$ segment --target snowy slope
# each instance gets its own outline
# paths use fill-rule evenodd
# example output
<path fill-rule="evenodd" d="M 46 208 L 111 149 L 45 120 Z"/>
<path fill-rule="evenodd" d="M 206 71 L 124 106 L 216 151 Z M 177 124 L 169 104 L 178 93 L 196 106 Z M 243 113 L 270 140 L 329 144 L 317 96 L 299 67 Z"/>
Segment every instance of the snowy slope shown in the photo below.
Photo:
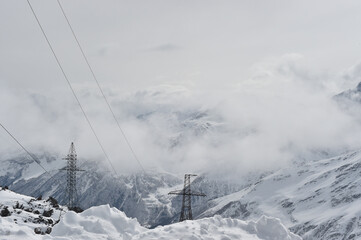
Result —
<path fill-rule="evenodd" d="M 167 224 L 175 220 L 174 216 L 179 208 L 179 202 L 173 207 L 172 198 L 166 194 L 172 190 L 182 188 L 183 176 L 176 176 L 167 173 L 149 172 L 142 174 L 137 174 L 114 176 L 105 171 L 106 167 L 100 163 L 88 161 L 82 167 L 87 172 L 80 172 L 78 176 L 79 202 L 84 209 L 93 206 L 104 204 L 108 204 L 121 210 L 131 217 L 135 217 L 143 226 L 152 227 L 162 224 Z M 164 106 L 163 101 L 169 97 L 168 93 L 161 93 L 157 91 L 140 93 L 128 103 L 135 112 L 135 119 L 154 128 L 167 129 L 165 136 L 156 136 L 157 142 L 162 148 L 173 149 L 187 143 L 194 136 L 199 137 L 219 125 L 216 118 L 209 115 L 206 111 L 192 109 L 174 110 L 172 103 Z M 40 155 L 36 154 L 42 165 L 49 170 L 50 174 L 44 174 L 41 168 L 24 154 L 0 158 L 2 165 L 0 171 L 0 185 L 7 186 L 14 191 L 34 197 L 43 196 L 53 196 L 62 204 L 66 204 L 65 187 L 65 172 L 57 171 L 66 164 L 61 159 L 65 154 L 55 153 L 45 153 Z M 159 126 L 160 118 L 163 125 Z M 160 134 L 165 131 L 155 131 Z M 147 103 L 151 106 L 142 106 Z M 79 160 L 84 163 L 84 158 Z"/>
<path fill-rule="evenodd" d="M 223 218 L 219 216 L 201 219 L 200 220 L 188 221 L 157 228 L 145 232 L 135 236 L 134 239 L 140 240 L 141 239 L 150 239 L 154 240 L 161 239 L 187 239 L 191 240 L 204 239 L 226 240 L 237 239 L 247 239 L 251 240 L 255 239 L 274 240 L 301 240 L 302 238 L 290 232 L 286 227 L 282 225 L 279 219 L 263 216 L 255 222 L 251 221 L 247 222 L 235 219 L 227 218 Z"/>
<path fill-rule="evenodd" d="M 361 103 L 361 82 L 360 82 L 357 87 L 353 89 L 347 90 L 341 93 L 336 95 L 334 98 L 338 101 L 351 101 L 359 103 Z"/>
<path fill-rule="evenodd" d="M 97 205 L 108 204 L 125 212 L 127 216 L 134 217 L 145 227 L 154 227 L 161 224 L 168 224 L 174 220 L 179 208 L 179 201 L 173 204 L 172 197 L 167 195 L 169 191 L 182 188 L 183 182 L 183 171 L 178 177 L 168 173 L 150 172 L 143 174 L 133 174 L 114 176 L 104 170 L 108 168 L 97 162 L 87 161 L 82 167 L 87 172 L 80 172 L 77 179 L 80 206 L 85 209 Z M 125 111 L 116 114 L 120 116 L 129 116 L 137 122 L 154 130 L 152 134 L 155 145 L 162 149 L 172 152 L 175 148 L 183 154 L 181 146 L 189 144 L 190 140 L 201 136 L 221 125 L 219 118 L 198 106 L 178 106 L 179 101 L 184 102 L 184 95 L 188 94 L 185 89 L 166 88 L 162 89 L 153 89 L 136 93 L 121 103 L 122 108 L 117 108 L 118 111 Z M 42 196 L 46 197 L 52 196 L 58 200 L 60 204 L 65 204 L 65 173 L 57 170 L 65 166 L 65 162 L 61 160 L 65 153 L 40 153 L 35 154 L 45 168 L 51 173 L 45 175 L 40 167 L 20 151 L 19 155 L 10 156 L 9 154 L 2 155 L 0 159 L 2 166 L 0 170 L 0 186 L 8 186 L 11 190 L 34 197 Z M 85 161 L 79 155 L 81 163 Z"/>
<path fill-rule="evenodd" d="M 361 164 L 361 152 L 354 152 L 340 156 L 328 159 L 295 163 L 286 168 L 273 172 L 256 174 L 247 176 L 237 184 L 231 184 L 204 176 L 197 177 L 192 184 L 192 188 L 207 194 L 207 198 L 193 198 L 193 216 L 197 219 L 219 215 L 244 220 L 258 219 L 263 215 L 277 217 L 290 229 L 305 239 L 356 239 L 361 236 L 358 226 L 361 222 L 360 202 L 361 196 L 360 182 Z M 165 225 L 178 220 L 182 198 L 167 195 L 168 191 L 182 188 L 182 180 L 172 176 L 159 174 L 147 175 L 143 174 L 126 176 L 116 179 L 111 176 L 94 171 L 85 173 L 80 178 L 82 201 L 90 206 L 94 206 L 108 203 L 122 210 L 130 217 L 136 217 L 142 226 L 148 227 L 158 225 Z M 45 198 L 50 195 L 60 199 L 64 199 L 64 184 L 60 185 L 54 179 L 62 180 L 63 176 L 54 174 L 54 178 L 50 179 L 45 175 L 26 180 L 21 180 L 21 170 L 17 174 L 11 189 L 19 189 L 23 192 L 29 192 L 36 197 L 42 193 Z M 13 164 L 11 170 L 16 172 Z"/>
<path fill-rule="evenodd" d="M 361 122 L 361 111 L 360 107 L 361 101 L 361 81 L 357 86 L 356 88 L 347 90 L 338 94 L 332 98 L 337 102 L 337 103 L 340 108 L 341 109 L 348 114 L 354 118 L 358 120 L 358 122 Z"/>
<path fill-rule="evenodd" d="M 361 231 L 359 227 L 361 223 L 361 151 L 347 154 L 334 158 L 310 162 L 303 162 L 264 176 L 252 184 L 237 192 L 209 201 L 207 209 L 197 216 L 199 218 L 211 216 L 218 214 L 224 217 L 231 217 L 243 219 L 253 219 L 262 215 L 274 216 L 281 219 L 286 226 L 305 239 L 360 239 Z"/>
<path fill-rule="evenodd" d="M 8 190 L 0 190 L 0 205 L 3 207 L 8 206 L 12 215 L 0 217 L 0 239 L 87 239 L 122 239 L 126 240 L 135 239 L 231 239 L 242 239 L 287 240 L 300 240 L 301 238 L 291 233 L 286 227 L 282 225 L 279 219 L 263 216 L 257 221 L 244 222 L 244 221 L 217 216 L 194 221 L 187 221 L 180 223 L 155 228 L 150 230 L 141 226 L 135 219 L 128 218 L 124 213 L 115 208 L 105 205 L 90 208 L 79 214 L 65 209 L 64 213 L 60 218 L 61 207 L 57 207 L 54 213 L 61 220 L 52 224 L 44 223 L 45 221 L 39 222 L 33 221 L 40 218 L 34 212 L 37 211 L 43 212 L 48 209 L 55 209 L 48 201 L 36 200 L 28 196 L 17 194 Z M 45 229 L 55 224 L 50 234 L 35 234 L 34 229 Z M 17 203 L 23 204 L 24 209 L 32 208 L 33 212 L 22 211 L 11 208 Z M 43 217 L 48 223 L 51 217 Z"/>
<path fill-rule="evenodd" d="M 87 171 L 78 173 L 77 181 L 80 207 L 84 209 L 97 205 L 108 204 L 121 210 L 131 217 L 136 217 L 143 226 L 151 227 L 156 225 L 169 223 L 174 215 L 171 205 L 171 197 L 166 194 L 173 188 L 181 187 L 182 179 L 166 173 L 145 173 L 115 176 L 111 174 L 104 172 L 104 168 L 98 162 L 87 162 L 81 166 Z M 24 158 L 16 158 L 3 161 L 4 165 L 2 176 L 0 174 L 0 185 L 7 186 L 12 190 L 17 192 L 35 197 L 41 196 L 46 197 L 51 196 L 58 200 L 60 204 L 66 204 L 66 178 L 65 173 L 57 170 L 61 165 L 57 167 L 58 162 L 64 165 L 63 161 L 53 159 L 50 157 L 46 156 L 40 159 L 45 166 L 47 162 L 48 169 L 55 169 L 48 174 L 44 173 L 37 173 L 39 167 L 33 162 Z M 32 178 L 28 177 L 30 174 L 34 174 Z M 37 170 L 31 173 L 32 169 Z"/>
<path fill-rule="evenodd" d="M 50 233 L 54 224 L 60 219 L 61 214 L 68 210 L 67 209 L 59 206 L 53 199 L 37 200 L 31 197 L 15 193 L 7 189 L 0 188 L 0 239 L 11 239 L 7 236 L 18 236 L 22 238 L 26 235 L 34 235 L 36 230 L 39 233 Z"/>
<path fill-rule="evenodd" d="M 69 212 L 65 214 L 63 219 L 59 224 L 55 226 L 51 236 L 54 237 L 73 237 L 77 239 L 120 239 L 142 239 L 146 240 L 157 239 L 190 239 L 194 240 L 201 239 L 243 239 L 292 240 L 300 240 L 301 238 L 289 232 L 289 230 L 282 225 L 279 219 L 262 216 L 257 222 L 252 221 L 246 222 L 239 220 L 217 216 L 210 218 L 173 224 L 149 230 L 140 226 L 134 219 L 127 218 L 125 214 L 114 208 L 111 208 L 107 205 L 97 207 L 93 207 L 80 214 Z"/>

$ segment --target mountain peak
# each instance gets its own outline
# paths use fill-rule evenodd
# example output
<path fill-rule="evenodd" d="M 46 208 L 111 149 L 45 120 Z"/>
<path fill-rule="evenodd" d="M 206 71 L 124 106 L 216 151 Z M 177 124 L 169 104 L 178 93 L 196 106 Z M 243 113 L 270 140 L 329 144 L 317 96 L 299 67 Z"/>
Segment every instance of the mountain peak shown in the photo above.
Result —
<path fill-rule="evenodd" d="M 361 92 L 361 82 L 359 83 L 358 84 L 356 88 L 357 91 L 360 92 Z"/>

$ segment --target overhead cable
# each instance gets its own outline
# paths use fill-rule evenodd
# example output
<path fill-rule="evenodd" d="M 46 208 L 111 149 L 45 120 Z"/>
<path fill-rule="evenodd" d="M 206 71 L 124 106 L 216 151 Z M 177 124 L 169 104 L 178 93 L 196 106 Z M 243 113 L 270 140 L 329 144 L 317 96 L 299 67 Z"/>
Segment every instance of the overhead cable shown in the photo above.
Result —
<path fill-rule="evenodd" d="M 145 172 L 145 171 L 130 142 L 125 134 L 125 133 L 121 127 L 109 102 L 105 95 L 103 90 L 99 83 L 99 82 L 91 66 L 85 53 L 71 24 L 60 2 L 60 0 L 57 0 L 59 6 L 62 12 L 62 13 L 65 18 L 74 38 L 77 44 L 86 63 L 92 75 L 92 76 L 96 83 L 98 88 L 114 119 L 117 125 L 117 126 L 125 140 L 125 141 L 129 148 L 134 158 L 138 163 L 142 170 Z"/>
<path fill-rule="evenodd" d="M 4 125 L 0 123 L 0 125 L 8 134 L 9 135 L 10 135 L 17 144 L 30 156 L 34 162 L 38 164 L 46 173 L 50 173 L 41 165 L 40 160 L 39 160 L 22 145 L 14 136 L 15 135 L 13 135 L 6 129 Z"/>
<path fill-rule="evenodd" d="M 54 50 L 42 26 L 31 4 L 29 0 L 27 0 L 27 2 L 36 21 L 41 30 L 42 33 L 59 67 L 67 83 L 70 88 L 72 93 L 76 100 L 86 120 L 98 143 L 106 158 L 114 172 L 115 172 L 116 175 L 117 173 L 105 150 L 103 146 L 100 141 L 100 140 L 93 127 L 78 98 L 66 74 Z"/>

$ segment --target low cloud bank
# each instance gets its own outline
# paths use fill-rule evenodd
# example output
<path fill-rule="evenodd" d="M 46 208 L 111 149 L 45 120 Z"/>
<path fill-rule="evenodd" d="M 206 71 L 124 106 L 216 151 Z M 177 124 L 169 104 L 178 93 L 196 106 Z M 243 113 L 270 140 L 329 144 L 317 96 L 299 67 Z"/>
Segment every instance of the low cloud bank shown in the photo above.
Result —
<path fill-rule="evenodd" d="M 330 77 L 328 82 L 325 74 L 314 73 L 302 64 L 302 58 L 296 55 L 288 55 L 270 64 L 263 64 L 256 67 L 255 74 L 250 78 L 227 90 L 208 89 L 203 91 L 197 86 L 189 88 L 183 86 L 163 85 L 122 96 L 117 95 L 117 90 L 108 91 L 109 99 L 121 125 L 138 158 L 146 170 L 170 171 L 175 173 L 196 172 L 215 172 L 223 174 L 240 175 L 251 170 L 264 170 L 274 168 L 295 160 L 323 157 L 336 154 L 361 147 L 359 140 L 361 128 L 357 117 L 342 110 L 332 98 L 333 94 L 342 90 L 334 86 L 344 85 L 348 82 L 354 84 L 351 73 Z M 86 159 L 98 159 L 107 163 L 79 108 L 69 94 L 67 98 L 56 92 L 38 93 L 30 90 L 27 94 L 20 94 L 8 89 L 1 89 L 0 99 L 3 103 L 1 110 L 2 122 L 28 149 L 35 153 L 46 151 L 66 154 L 71 141 L 75 142 L 79 157 Z M 120 173 L 139 170 L 139 166 L 123 138 L 105 104 L 95 88 L 79 84 L 76 88 L 82 103 L 112 162 Z M 3 131 L 0 135 L 0 150 L 4 158 L 14 156 L 20 151 L 18 147 Z"/>

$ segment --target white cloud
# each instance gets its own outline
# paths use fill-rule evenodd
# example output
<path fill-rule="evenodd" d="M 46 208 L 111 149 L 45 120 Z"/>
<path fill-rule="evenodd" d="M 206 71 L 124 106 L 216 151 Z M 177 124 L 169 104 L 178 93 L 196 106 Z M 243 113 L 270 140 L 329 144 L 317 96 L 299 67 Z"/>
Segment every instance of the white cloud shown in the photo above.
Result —
<path fill-rule="evenodd" d="M 150 50 L 164 52 L 166 52 L 178 50 L 182 49 L 181 48 L 181 47 L 177 45 L 169 43 L 165 43 L 167 44 L 162 44 L 155 47 Z"/>
<path fill-rule="evenodd" d="M 146 169 L 155 169 L 180 173 L 206 171 L 239 175 L 251 170 L 262 170 L 274 168 L 305 157 L 315 159 L 326 152 L 331 155 L 360 147 L 358 139 L 361 129 L 357 119 L 340 110 L 325 87 L 312 87 L 318 85 L 319 77 L 304 80 L 303 76 L 313 76 L 292 57 L 288 63 L 286 56 L 276 63 L 266 66 L 262 63 L 261 74 L 255 74 L 253 79 L 241 82 L 231 90 L 226 91 L 218 90 L 212 92 L 190 89 L 183 86 L 168 84 L 137 91 L 131 94 L 121 96 L 113 89 L 109 98 L 122 127 L 140 160 Z M 79 156 L 86 159 L 101 159 L 106 163 L 104 157 L 78 107 L 71 98 L 64 100 L 59 93 L 52 93 L 51 97 L 32 93 L 26 97 L 20 98 L 7 89 L 2 89 L 2 102 L 9 102 L 6 108 L 2 109 L 1 115 L 6 116 L 3 121 L 25 145 L 35 152 L 47 150 L 65 154 L 71 141 L 75 141 Z M 84 85 L 80 99 L 113 163 L 120 172 L 140 170 L 96 88 L 90 88 Z M 1 142 L 2 152 L 17 149 L 16 145 L 2 132 Z M 290 64 L 298 71 L 279 71 L 279 69 L 289 69 Z"/>

